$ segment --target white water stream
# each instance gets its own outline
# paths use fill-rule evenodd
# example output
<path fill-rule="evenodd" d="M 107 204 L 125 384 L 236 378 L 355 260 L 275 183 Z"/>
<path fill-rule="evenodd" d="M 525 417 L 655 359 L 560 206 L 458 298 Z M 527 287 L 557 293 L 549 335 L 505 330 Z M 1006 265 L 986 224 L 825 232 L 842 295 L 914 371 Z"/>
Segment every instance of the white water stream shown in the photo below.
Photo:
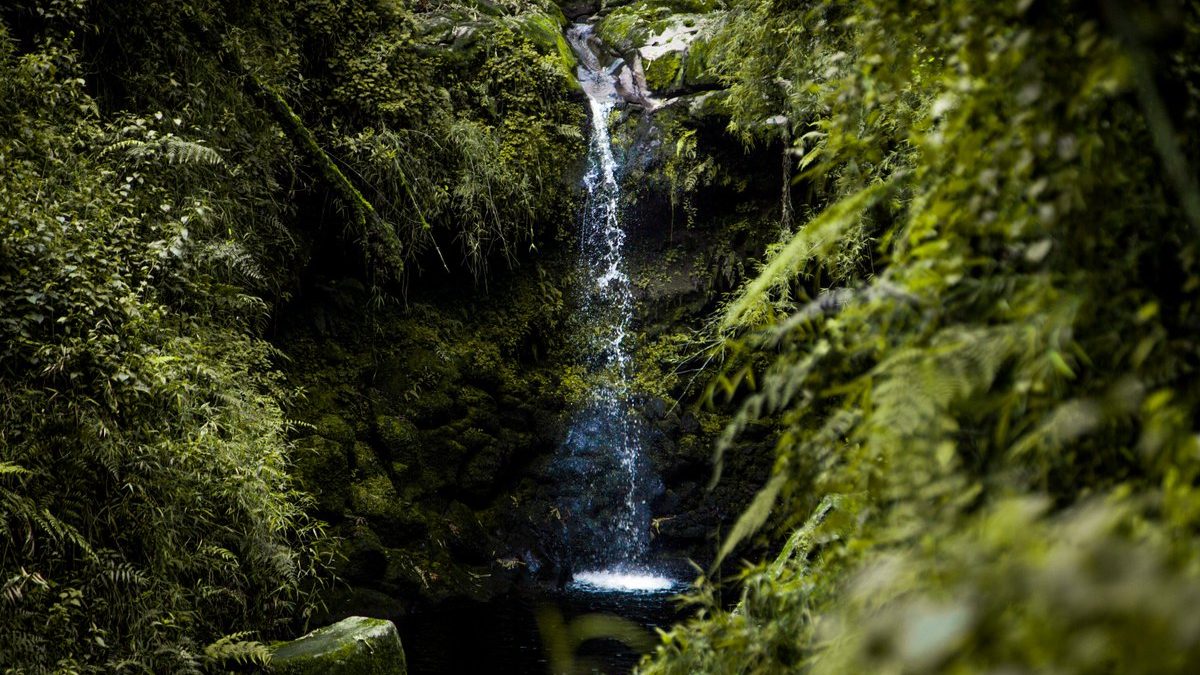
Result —
<path fill-rule="evenodd" d="M 603 444 L 614 457 L 617 476 L 609 475 L 591 486 L 594 492 L 620 490 L 623 503 L 615 505 L 598 543 L 608 550 L 596 552 L 600 569 L 574 572 L 573 587 L 588 591 L 656 592 L 673 588 L 677 583 L 646 568 L 644 560 L 649 540 L 649 509 L 645 499 L 641 437 L 630 418 L 630 382 L 632 375 L 630 328 L 634 307 L 631 281 L 625 270 L 624 248 L 625 234 L 620 221 L 620 184 L 608 126 L 609 116 L 619 101 L 614 75 L 603 67 L 588 43 L 592 28 L 586 24 L 577 24 L 568 31 L 568 38 L 581 62 L 576 74 L 590 104 L 591 127 L 587 174 L 583 177 L 588 199 L 581 223 L 580 264 L 583 273 L 582 312 L 591 324 L 587 359 L 596 378 L 590 405 L 568 434 L 568 443 Z"/>

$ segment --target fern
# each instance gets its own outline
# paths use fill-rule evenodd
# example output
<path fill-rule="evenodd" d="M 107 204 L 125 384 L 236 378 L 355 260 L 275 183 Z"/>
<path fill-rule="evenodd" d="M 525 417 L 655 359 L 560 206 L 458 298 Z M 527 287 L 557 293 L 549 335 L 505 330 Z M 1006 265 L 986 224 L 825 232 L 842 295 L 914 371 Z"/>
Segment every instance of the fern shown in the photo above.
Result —
<path fill-rule="evenodd" d="M 761 121 L 781 115 L 806 132 L 790 148 L 817 210 L 789 240 L 769 249 L 763 269 L 724 304 L 709 326 L 713 374 L 707 397 L 737 406 L 717 448 L 717 479 L 729 448 L 752 425 L 771 431 L 777 441 L 775 473 L 722 544 L 719 561 L 760 531 L 784 545 L 773 564 L 749 566 L 741 576 L 741 602 L 728 612 L 708 586 L 693 595 L 704 616 L 670 632 L 644 672 L 964 672 L 999 668 L 1184 672 L 1195 666 L 1200 641 L 1184 640 L 1166 661 L 1130 645 L 1172 644 L 1185 612 L 1166 598 L 1194 592 L 1200 468 L 1195 429 L 1200 397 L 1194 384 L 1198 244 L 1178 233 L 1190 230 L 1192 201 L 1179 145 L 1170 140 L 1158 88 L 1187 89 L 1197 70 L 1190 63 L 1200 47 L 1200 15 L 1194 6 L 1171 18 L 1150 7 L 1143 18 L 1179 39 L 1171 45 L 1143 43 L 1111 18 L 1098 22 L 1083 4 L 933 2 L 783 3 L 755 0 L 730 7 L 713 55 L 727 91 L 731 130 L 758 144 L 774 139 Z M 1089 599 L 1124 595 L 1124 582 L 1090 572 L 1098 560 L 1134 565 L 1156 590 L 1118 607 Z M 1085 633 L 1098 641 L 1089 663 L 1073 637 Z M 1177 104 L 1177 119 L 1200 114 L 1195 100 Z M 836 495 L 854 495 L 846 509 L 827 508 Z M 1159 166 L 1144 150 L 1154 146 L 1171 166 Z M 1145 79 L 1149 53 L 1157 55 L 1156 77 Z"/>
<path fill-rule="evenodd" d="M 225 164 L 225 160 L 217 151 L 198 142 L 174 137 L 167 137 L 163 142 L 162 153 L 170 164 L 200 164 L 212 166 L 220 166 Z"/>
<path fill-rule="evenodd" d="M 204 661 L 208 666 L 249 665 L 264 667 L 269 666 L 271 654 L 270 649 L 258 641 L 251 641 L 243 639 L 252 634 L 244 631 L 227 635 L 204 647 Z"/>
<path fill-rule="evenodd" d="M 731 331 L 746 326 L 757 326 L 776 318 L 775 312 L 770 309 L 773 293 L 780 293 L 787 282 L 810 260 L 829 254 L 837 245 L 844 232 L 854 226 L 862 212 L 886 194 L 890 184 L 882 182 L 866 187 L 831 206 L 819 216 L 807 224 L 781 249 L 774 255 L 766 266 L 738 295 L 736 299 L 724 310 L 720 325 L 722 331 Z"/>
<path fill-rule="evenodd" d="M 132 159 L 145 160 L 164 159 L 168 164 L 189 165 L 222 166 L 227 164 L 220 153 L 198 141 L 184 139 L 168 133 L 161 138 L 149 140 L 133 138 L 125 138 L 110 143 L 101 150 L 101 154 L 106 155 L 122 152 Z"/>

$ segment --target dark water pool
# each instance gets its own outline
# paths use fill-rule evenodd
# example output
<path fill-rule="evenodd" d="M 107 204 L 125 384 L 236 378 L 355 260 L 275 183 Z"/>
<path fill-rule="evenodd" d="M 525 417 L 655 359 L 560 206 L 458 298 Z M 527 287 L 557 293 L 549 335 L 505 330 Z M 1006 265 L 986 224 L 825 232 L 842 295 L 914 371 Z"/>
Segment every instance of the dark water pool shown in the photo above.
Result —
<path fill-rule="evenodd" d="M 627 673 L 658 640 L 654 628 L 666 628 L 683 616 L 674 598 L 681 588 L 637 592 L 525 587 L 502 599 L 486 603 L 464 601 L 444 604 L 435 610 L 407 617 L 399 626 L 410 669 L 414 675 L 497 673 L 545 674 L 550 673 Z"/>

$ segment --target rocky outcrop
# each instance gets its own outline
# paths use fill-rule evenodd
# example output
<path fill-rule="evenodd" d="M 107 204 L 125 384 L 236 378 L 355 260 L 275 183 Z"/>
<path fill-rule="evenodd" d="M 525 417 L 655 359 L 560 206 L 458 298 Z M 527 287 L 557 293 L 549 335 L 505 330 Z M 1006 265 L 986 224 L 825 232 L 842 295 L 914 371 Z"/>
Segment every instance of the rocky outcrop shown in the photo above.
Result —
<path fill-rule="evenodd" d="M 271 672 L 281 675 L 407 675 L 405 654 L 395 626 L 391 621 L 355 616 L 312 632 L 298 639 L 277 645 L 272 649 Z"/>
<path fill-rule="evenodd" d="M 711 39 L 723 13 L 702 2 L 674 2 L 667 0 L 644 0 L 604 11 L 593 18 L 596 26 L 596 38 L 592 48 L 602 52 L 601 61 L 610 68 L 617 80 L 619 93 L 629 102 L 650 111 L 672 104 L 675 100 L 714 89 L 719 83 L 710 66 Z"/>
<path fill-rule="evenodd" d="M 529 465 L 554 452 L 559 441 L 560 415 L 567 406 L 558 361 L 550 354 L 561 348 L 562 292 L 529 269 L 527 275 L 492 275 L 489 294 L 466 285 L 454 291 L 409 294 L 409 306 L 370 310 L 366 293 L 356 284 L 326 284 L 283 315 L 276 339 L 289 355 L 289 381 L 307 394 L 296 402 L 296 474 L 303 488 L 316 497 L 316 513 L 341 540 L 337 572 L 352 590 L 333 589 L 327 594 L 328 620 L 367 610 L 398 620 L 416 607 L 453 597 L 483 600 L 507 589 L 528 565 L 522 559 L 537 543 L 530 533 L 552 516 Z M 542 267 L 547 278 L 559 278 L 563 272 Z M 390 606 L 379 594 L 396 599 Z"/>

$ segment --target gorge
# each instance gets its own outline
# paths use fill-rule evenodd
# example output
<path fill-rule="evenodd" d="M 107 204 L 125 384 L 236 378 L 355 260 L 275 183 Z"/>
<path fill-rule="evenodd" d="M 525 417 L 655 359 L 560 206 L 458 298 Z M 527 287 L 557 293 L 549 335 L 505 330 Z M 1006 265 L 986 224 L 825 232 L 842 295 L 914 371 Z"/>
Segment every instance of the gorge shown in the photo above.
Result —
<path fill-rule="evenodd" d="M 911 0 L 10 0 L 0 4 L 0 671 L 17 673 L 218 672 L 611 673 L 1191 673 L 1200 669 L 1200 386 L 1200 139 L 1200 5 L 1182 0 Z"/>

